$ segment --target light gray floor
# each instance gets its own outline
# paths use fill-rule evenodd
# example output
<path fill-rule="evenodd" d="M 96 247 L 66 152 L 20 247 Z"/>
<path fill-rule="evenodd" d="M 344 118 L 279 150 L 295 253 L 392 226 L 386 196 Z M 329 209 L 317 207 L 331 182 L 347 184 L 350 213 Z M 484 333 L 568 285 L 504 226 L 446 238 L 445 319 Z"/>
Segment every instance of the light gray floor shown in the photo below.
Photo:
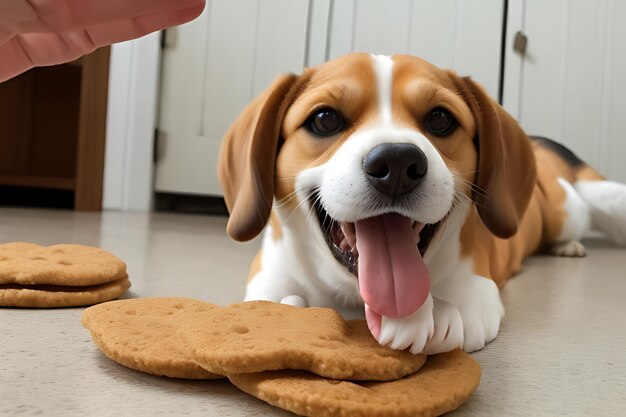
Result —
<path fill-rule="evenodd" d="M 538 256 L 528 260 L 522 274 L 509 282 L 502 293 L 507 314 L 498 338 L 482 351 L 473 354 L 483 369 L 482 381 L 476 393 L 454 416 L 474 416 L 618 416 L 626 413 L 626 250 L 615 248 L 601 240 L 586 241 L 590 255 L 582 260 Z M 263 416 L 289 415 L 237 391 L 226 382 L 191 382 L 155 377 L 127 369 L 109 360 L 99 352 L 80 323 L 81 308 L 48 310 L 0 309 L 0 416 L 11 415 L 77 416 L 94 415 L 136 416 L 143 415 Z M 180 296 L 197 298 L 219 304 L 235 303 L 243 297 L 248 265 L 256 250 L 257 242 L 244 245 L 232 242 L 224 235 L 225 219 L 217 217 L 160 214 L 116 213 L 90 214 L 61 211 L 0 209 L 0 242 L 27 241 L 43 244 L 76 243 L 100 246 L 116 254 L 127 262 L 133 286 L 127 297 Z"/>

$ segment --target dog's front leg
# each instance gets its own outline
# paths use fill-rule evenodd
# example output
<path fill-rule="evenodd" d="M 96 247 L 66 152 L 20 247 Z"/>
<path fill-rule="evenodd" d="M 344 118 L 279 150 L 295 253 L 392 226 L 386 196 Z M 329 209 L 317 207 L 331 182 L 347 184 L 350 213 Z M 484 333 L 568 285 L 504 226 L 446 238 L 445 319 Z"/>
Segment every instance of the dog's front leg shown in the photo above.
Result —
<path fill-rule="evenodd" d="M 270 274 L 260 271 L 253 278 L 248 285 L 246 291 L 245 301 L 270 301 L 302 307 L 309 307 L 308 301 L 299 294 L 303 292 L 292 280 L 282 277 L 278 274 Z"/>
<path fill-rule="evenodd" d="M 377 337 L 380 344 L 388 346 L 393 349 L 402 350 L 409 348 L 411 352 L 416 354 L 422 352 L 428 341 L 432 338 L 434 330 L 433 305 L 433 297 L 429 294 L 423 305 L 415 312 L 407 317 L 399 318 L 390 318 L 383 315 L 380 320 L 380 331 L 374 330 L 373 333 L 379 333 Z M 372 329 L 371 323 L 370 328 Z"/>
<path fill-rule="evenodd" d="M 429 295 L 425 304 L 413 314 L 404 318 L 394 319 L 383 316 L 381 320 L 381 330 L 378 339 L 380 343 L 394 349 L 403 350 L 410 347 L 410 351 L 415 354 L 419 353 L 434 354 L 450 351 L 463 346 L 463 322 L 459 311 L 457 307 L 445 301 Z"/>
<path fill-rule="evenodd" d="M 453 274 L 449 277 L 432 288 L 433 294 L 438 298 L 445 301 L 458 309 L 462 320 L 463 332 L 462 347 L 467 352 L 472 352 L 483 348 L 487 344 L 494 339 L 498 333 L 501 321 L 504 316 L 504 308 L 501 301 L 499 291 L 494 281 L 468 272 Z"/>
<path fill-rule="evenodd" d="M 292 294 L 282 298 L 280 301 L 281 304 L 285 304 L 294 306 L 299 307 L 307 307 L 309 306 L 307 300 L 305 300 L 302 296 L 294 294 Z"/>
<path fill-rule="evenodd" d="M 433 335 L 424 348 L 423 352 L 427 354 L 435 354 L 452 351 L 452 350 L 463 347 L 464 335 L 463 323 L 459 309 L 455 306 L 443 300 L 433 297 L 434 301 L 434 308 L 433 312 L 434 322 L 434 331 Z"/>

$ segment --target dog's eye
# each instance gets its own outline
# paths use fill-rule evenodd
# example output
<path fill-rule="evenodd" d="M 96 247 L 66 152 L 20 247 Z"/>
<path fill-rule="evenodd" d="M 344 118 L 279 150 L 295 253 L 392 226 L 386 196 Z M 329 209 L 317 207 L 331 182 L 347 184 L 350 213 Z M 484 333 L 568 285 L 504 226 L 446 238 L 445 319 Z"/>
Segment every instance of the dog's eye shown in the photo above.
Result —
<path fill-rule="evenodd" d="M 428 114 L 425 120 L 425 129 L 430 133 L 436 136 L 444 137 L 452 134 L 458 125 L 457 120 L 453 117 L 449 111 L 441 107 L 436 107 Z"/>
<path fill-rule="evenodd" d="M 343 130 L 345 124 L 343 119 L 337 111 L 329 108 L 325 108 L 315 112 L 307 121 L 305 125 L 312 133 L 318 136 L 331 136 Z"/>

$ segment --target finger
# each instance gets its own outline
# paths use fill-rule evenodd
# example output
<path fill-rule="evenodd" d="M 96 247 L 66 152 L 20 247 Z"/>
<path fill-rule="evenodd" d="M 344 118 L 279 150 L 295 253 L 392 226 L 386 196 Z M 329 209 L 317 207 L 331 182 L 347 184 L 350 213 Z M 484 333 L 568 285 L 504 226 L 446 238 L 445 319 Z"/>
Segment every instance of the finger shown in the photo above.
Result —
<path fill-rule="evenodd" d="M 0 83 L 33 67 L 53 65 L 74 60 L 93 51 L 99 47 L 136 38 L 167 27 L 184 23 L 198 16 L 204 8 L 196 6 L 189 8 L 172 12 L 158 13 L 133 19 L 126 19 L 106 25 L 101 25 L 83 30 L 58 34 L 54 33 L 40 33 L 17 35 L 4 44 L 0 46 Z"/>
<path fill-rule="evenodd" d="M 205 0 L 68 0 L 64 1 L 52 0 L 2 0 L 14 4 L 14 9 L 28 7 L 29 11 L 22 10 L 19 14 L 15 14 L 12 24 L 13 30 L 20 33 L 55 32 L 64 32 L 82 29 L 109 22 L 149 15 L 172 12 L 183 9 L 198 7 L 204 8 Z M 0 18 L 0 28 L 2 28 L 2 18 Z"/>
<path fill-rule="evenodd" d="M 93 26 L 87 29 L 89 35 L 96 45 L 101 46 L 140 37 L 152 32 L 169 27 L 178 25 L 192 20 L 202 13 L 204 6 L 195 6 L 190 8 L 164 13 L 159 13 L 137 17 L 133 19 L 125 19 L 99 25 Z"/>
<path fill-rule="evenodd" d="M 38 20 L 37 12 L 31 7 L 27 0 L 2 0 L 0 3 L 0 31 L 10 33 L 16 33 L 21 24 L 25 22 L 32 22 Z"/>
<path fill-rule="evenodd" d="M 11 32 L 7 31 L 9 30 L 4 30 L 0 28 L 0 45 L 4 44 L 6 42 L 10 39 L 15 36 L 15 33 Z"/>

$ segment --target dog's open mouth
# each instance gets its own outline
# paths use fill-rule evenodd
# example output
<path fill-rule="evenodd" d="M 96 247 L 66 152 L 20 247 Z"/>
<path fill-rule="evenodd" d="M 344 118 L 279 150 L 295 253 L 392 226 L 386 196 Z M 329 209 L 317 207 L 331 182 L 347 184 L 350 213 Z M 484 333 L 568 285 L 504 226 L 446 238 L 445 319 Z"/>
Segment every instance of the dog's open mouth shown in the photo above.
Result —
<path fill-rule="evenodd" d="M 357 241 L 354 223 L 336 221 L 330 217 L 319 202 L 319 198 L 312 199 L 320 225 L 330 250 L 336 260 L 346 268 L 350 272 L 358 277 L 358 259 L 359 255 L 357 247 Z M 421 255 L 424 255 L 430 244 L 441 223 L 425 224 L 417 222 L 413 222 L 412 226 L 415 236 L 415 243 Z"/>
<path fill-rule="evenodd" d="M 382 316 L 394 318 L 406 317 L 419 309 L 427 299 L 430 289 L 430 275 L 422 256 L 426 251 L 440 223 L 428 225 L 414 221 L 397 213 L 390 213 L 355 221 L 354 223 L 336 221 L 329 216 L 318 199 L 314 197 L 313 202 L 324 236 L 331 251 L 336 259 L 358 278 L 359 292 L 365 303 L 367 320 L 373 333 Z"/>

